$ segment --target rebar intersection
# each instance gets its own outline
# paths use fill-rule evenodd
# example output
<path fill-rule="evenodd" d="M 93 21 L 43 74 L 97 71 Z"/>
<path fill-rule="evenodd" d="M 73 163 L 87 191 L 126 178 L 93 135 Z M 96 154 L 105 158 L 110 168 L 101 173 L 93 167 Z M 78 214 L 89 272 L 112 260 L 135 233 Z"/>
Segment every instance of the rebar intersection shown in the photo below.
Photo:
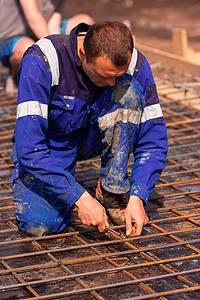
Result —
<path fill-rule="evenodd" d="M 7 299 L 176 299 L 199 299 L 200 281 L 200 161 L 200 112 L 198 108 L 200 97 L 200 80 L 189 75 L 172 70 L 166 70 L 161 64 L 151 63 L 156 81 L 161 104 L 168 130 L 169 148 L 167 165 L 156 185 L 155 189 L 146 208 L 147 213 L 150 218 L 149 224 L 144 228 L 142 236 L 133 238 L 123 238 L 124 226 L 114 226 L 110 227 L 122 235 L 117 235 L 108 230 L 106 234 L 99 233 L 95 228 L 81 225 L 75 209 L 74 214 L 74 222 L 66 233 L 38 238 L 24 237 L 18 230 L 16 223 L 14 205 L 12 197 L 12 183 L 7 181 L 10 176 L 13 167 L 10 157 L 12 146 L 11 139 L 15 124 L 16 96 L 7 96 L 2 88 L 0 92 L 0 253 L 1 260 L 0 269 L 0 299 Z M 99 176 L 100 158 L 78 163 L 75 176 L 77 181 L 82 184 L 93 196 Z M 130 176 L 134 157 L 130 157 L 128 169 Z M 5 73 L 0 73 L 1 79 L 5 77 Z"/>

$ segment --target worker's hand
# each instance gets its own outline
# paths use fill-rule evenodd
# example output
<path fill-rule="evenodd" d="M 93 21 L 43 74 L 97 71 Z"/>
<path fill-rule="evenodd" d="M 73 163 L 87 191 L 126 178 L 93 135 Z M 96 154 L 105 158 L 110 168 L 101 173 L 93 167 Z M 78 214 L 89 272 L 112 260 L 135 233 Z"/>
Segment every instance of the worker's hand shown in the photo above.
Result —
<path fill-rule="evenodd" d="M 143 200 L 136 196 L 132 195 L 129 200 L 127 207 L 125 211 L 126 234 L 126 236 L 137 236 L 141 235 L 144 224 L 145 226 L 149 220 L 149 219 L 145 211 L 143 204 Z"/>
<path fill-rule="evenodd" d="M 96 200 L 86 191 L 81 196 L 75 203 L 75 204 L 78 208 L 78 215 L 82 223 L 86 225 L 90 225 L 97 226 L 100 232 L 104 232 L 105 228 L 110 226 L 109 225 L 108 220 L 105 209 L 100 203 Z"/>

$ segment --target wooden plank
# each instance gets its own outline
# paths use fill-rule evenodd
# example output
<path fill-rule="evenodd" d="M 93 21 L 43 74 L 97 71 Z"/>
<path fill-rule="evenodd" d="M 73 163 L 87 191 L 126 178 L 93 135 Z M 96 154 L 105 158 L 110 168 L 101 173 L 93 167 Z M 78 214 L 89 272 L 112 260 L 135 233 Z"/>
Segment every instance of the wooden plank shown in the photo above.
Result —
<path fill-rule="evenodd" d="M 162 50 L 156 49 L 151 47 L 136 43 L 136 47 L 140 52 L 146 56 L 149 61 L 156 62 L 160 61 L 165 66 L 169 68 L 170 67 L 177 70 L 187 73 L 191 74 L 200 78 L 200 62 L 193 63 L 182 57 L 181 56 L 166 52 Z"/>
<path fill-rule="evenodd" d="M 188 49 L 188 45 L 187 30 L 182 28 L 176 28 L 172 29 L 172 38 L 173 44 L 174 54 L 187 58 Z"/>

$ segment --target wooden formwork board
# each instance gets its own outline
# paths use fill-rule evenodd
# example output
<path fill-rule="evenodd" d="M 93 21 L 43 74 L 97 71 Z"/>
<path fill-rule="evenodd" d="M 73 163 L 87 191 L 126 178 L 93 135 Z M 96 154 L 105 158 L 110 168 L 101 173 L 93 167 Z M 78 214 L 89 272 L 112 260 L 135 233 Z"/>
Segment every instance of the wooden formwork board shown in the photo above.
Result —
<path fill-rule="evenodd" d="M 137 43 L 136 44 L 136 48 L 140 51 L 146 56 L 148 60 L 153 61 L 161 62 L 164 66 L 173 68 L 174 69 L 187 73 L 193 74 L 193 76 L 200 76 L 200 62 L 196 61 L 193 63 L 191 62 L 187 59 L 183 57 L 157 49 L 147 46 Z"/>

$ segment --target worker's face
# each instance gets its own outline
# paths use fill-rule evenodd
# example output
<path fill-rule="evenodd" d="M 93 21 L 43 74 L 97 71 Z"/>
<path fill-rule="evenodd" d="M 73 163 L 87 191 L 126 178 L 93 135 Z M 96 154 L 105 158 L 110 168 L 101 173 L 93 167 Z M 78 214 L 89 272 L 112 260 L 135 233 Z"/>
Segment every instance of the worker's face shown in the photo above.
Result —
<path fill-rule="evenodd" d="M 100 57 L 96 58 L 94 62 L 90 63 L 86 63 L 86 58 L 85 55 L 82 61 L 82 65 L 85 72 L 92 82 L 96 85 L 100 87 L 110 86 L 114 86 L 115 85 L 116 77 L 122 76 L 127 70 L 131 59 L 131 55 L 127 65 L 120 66 L 116 66 L 112 64 L 112 62 L 108 59 L 104 57 Z"/>

